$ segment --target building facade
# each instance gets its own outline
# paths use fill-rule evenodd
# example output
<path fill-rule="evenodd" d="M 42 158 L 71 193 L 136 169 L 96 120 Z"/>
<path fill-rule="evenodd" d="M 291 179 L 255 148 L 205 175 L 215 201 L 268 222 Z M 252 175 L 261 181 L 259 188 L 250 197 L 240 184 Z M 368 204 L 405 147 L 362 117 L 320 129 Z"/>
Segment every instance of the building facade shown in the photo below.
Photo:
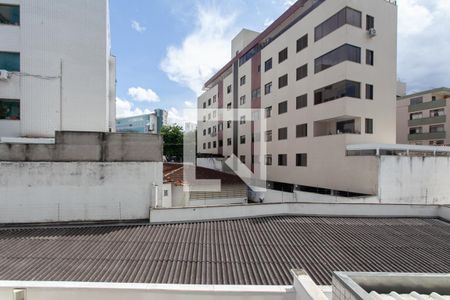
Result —
<path fill-rule="evenodd" d="M 120 118 L 116 120 L 116 131 L 124 133 L 128 132 L 141 133 L 145 133 L 160 134 L 162 127 L 168 124 L 168 115 L 167 111 L 161 109 L 157 109 L 152 113 L 143 115 L 124 118 Z"/>
<path fill-rule="evenodd" d="M 0 137 L 54 137 L 55 131 L 91 131 L 106 132 L 115 130 L 115 59 L 110 52 L 110 41 L 108 0 L 91 1 L 71 0 L 2 0 L 0 6 L 0 74 Z"/>
<path fill-rule="evenodd" d="M 450 88 L 438 88 L 430 90 L 408 95 L 398 98 L 397 105 L 397 142 L 401 144 L 432 145 L 450 145 L 450 120 L 447 120 L 447 115 L 450 115 Z"/>
<path fill-rule="evenodd" d="M 249 32 L 234 39 L 232 47 L 237 53 L 228 64 L 205 84 L 205 92 L 198 99 L 198 153 L 205 154 L 235 155 L 252 171 L 261 173 L 266 167 L 269 188 L 293 190 L 323 189 L 339 192 L 343 191 L 366 194 L 376 194 L 377 184 L 374 161 L 361 157 L 346 157 L 346 146 L 353 144 L 378 143 L 395 144 L 396 55 L 397 33 L 397 8 L 394 1 L 378 0 L 366 0 L 308 1 L 302 0 L 297 2 L 269 27 L 246 44 L 240 40 L 248 40 Z"/>

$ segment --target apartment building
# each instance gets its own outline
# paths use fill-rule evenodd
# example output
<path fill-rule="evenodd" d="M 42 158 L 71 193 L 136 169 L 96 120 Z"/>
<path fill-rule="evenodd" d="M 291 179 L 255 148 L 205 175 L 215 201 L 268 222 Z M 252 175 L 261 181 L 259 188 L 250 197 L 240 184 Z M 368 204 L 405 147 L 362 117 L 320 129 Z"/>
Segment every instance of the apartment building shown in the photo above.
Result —
<path fill-rule="evenodd" d="M 450 145 L 450 122 L 447 118 L 447 115 L 450 115 L 450 89 L 443 87 L 400 97 L 397 101 L 397 142 L 401 144 L 430 145 Z"/>
<path fill-rule="evenodd" d="M 115 130 L 115 59 L 110 53 L 109 15 L 108 0 L 85 1 L 79 0 L 0 0 L 0 137 L 54 137 L 56 131 L 93 131 L 106 132 Z"/>
<path fill-rule="evenodd" d="M 145 133 L 160 134 L 162 127 L 168 124 L 168 112 L 164 110 L 160 109 L 156 109 L 153 113 L 136 116 L 129 117 L 125 118 L 118 118 L 116 121 L 116 128 L 117 132 L 126 133 L 126 132 L 141 133 Z"/>
<path fill-rule="evenodd" d="M 335 193 L 377 194 L 377 169 L 375 161 L 360 157 L 346 157 L 346 145 L 371 143 L 392 144 L 396 141 L 394 128 L 396 119 L 395 110 L 396 93 L 397 9 L 395 1 L 377 0 L 299 0 L 262 33 L 245 30 L 234 39 L 232 45 L 232 60 L 205 83 L 205 92 L 198 99 L 198 154 L 236 156 L 257 175 L 267 170 L 268 188 L 285 190 L 323 190 Z"/>

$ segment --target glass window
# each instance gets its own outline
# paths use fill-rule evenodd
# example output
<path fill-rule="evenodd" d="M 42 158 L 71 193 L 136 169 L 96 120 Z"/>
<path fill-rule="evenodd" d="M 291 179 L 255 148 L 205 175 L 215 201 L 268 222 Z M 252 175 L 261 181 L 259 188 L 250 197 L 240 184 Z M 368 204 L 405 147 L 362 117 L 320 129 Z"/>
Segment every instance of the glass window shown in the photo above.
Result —
<path fill-rule="evenodd" d="M 240 97 L 240 105 L 244 105 L 246 102 L 246 96 L 244 95 Z"/>
<path fill-rule="evenodd" d="M 366 30 L 369 30 L 375 28 L 374 19 L 374 17 L 369 15 L 367 15 L 366 18 Z"/>
<path fill-rule="evenodd" d="M 20 7 L 16 5 L 14 5 L 0 4 L 0 24 L 15 25 L 20 25 Z"/>
<path fill-rule="evenodd" d="M 315 91 L 315 95 L 314 104 L 316 105 L 345 97 L 361 98 L 360 91 L 360 84 L 361 83 L 347 80 L 346 80 L 324 87 Z"/>
<path fill-rule="evenodd" d="M 349 133 L 351 134 L 356 133 L 355 128 L 355 120 L 349 120 L 345 121 L 341 121 L 336 123 L 336 127 L 338 135 L 339 134 L 344 134 Z"/>
<path fill-rule="evenodd" d="M 227 145 L 230 146 L 232 145 L 232 140 L 233 139 L 229 138 L 227 140 Z"/>
<path fill-rule="evenodd" d="M 288 57 L 288 48 L 287 48 L 283 49 L 283 50 L 279 52 L 279 63 L 281 63 L 285 61 Z"/>
<path fill-rule="evenodd" d="M 252 100 L 258 98 L 260 98 L 261 94 L 261 90 L 262 89 L 258 88 L 252 91 Z"/>
<path fill-rule="evenodd" d="M 206 143 L 203 143 L 203 148 L 205 151 L 206 147 Z"/>
<path fill-rule="evenodd" d="M 230 94 L 232 89 L 232 87 L 230 84 L 227 88 L 227 94 Z"/>
<path fill-rule="evenodd" d="M 280 89 L 288 85 L 288 74 L 286 74 L 280 77 L 279 78 L 279 89 Z"/>
<path fill-rule="evenodd" d="M 415 97 L 417 98 L 412 98 L 410 101 L 410 105 L 414 105 L 418 104 L 423 103 L 423 97 Z"/>
<path fill-rule="evenodd" d="M 366 134 L 373 134 L 373 119 L 365 119 L 365 126 Z"/>
<path fill-rule="evenodd" d="M 443 124 L 441 125 L 434 125 L 429 127 L 429 132 L 431 133 L 444 132 L 445 130 L 445 128 Z"/>
<path fill-rule="evenodd" d="M 270 71 L 268 70 L 272 69 L 272 58 L 268 59 L 265 63 L 265 72 Z"/>
<path fill-rule="evenodd" d="M 278 165 L 281 166 L 287 166 L 287 154 L 279 154 L 278 157 Z"/>
<path fill-rule="evenodd" d="M 445 114 L 445 109 L 439 109 L 435 110 L 431 110 L 430 113 L 430 117 L 435 117 L 444 116 Z"/>
<path fill-rule="evenodd" d="M 208 149 L 211 149 L 211 142 L 208 142 Z"/>
<path fill-rule="evenodd" d="M 315 41 L 317 41 L 346 24 L 352 25 L 361 28 L 362 18 L 362 14 L 358 11 L 348 7 L 346 7 L 319 25 L 315 29 Z"/>
<path fill-rule="evenodd" d="M 372 65 L 373 67 L 374 63 L 374 51 L 370 50 L 367 49 L 366 52 L 366 64 L 368 65 Z"/>
<path fill-rule="evenodd" d="M 278 114 L 282 114 L 287 113 L 288 109 L 288 103 L 289 102 L 285 101 L 278 104 Z"/>
<path fill-rule="evenodd" d="M 240 78 L 240 86 L 245 85 L 246 81 L 246 76 L 244 76 Z"/>
<path fill-rule="evenodd" d="M 308 47 L 308 34 L 305 35 L 299 39 L 297 41 L 297 52 L 299 52 L 304 49 Z"/>
<path fill-rule="evenodd" d="M 243 135 L 241 136 L 240 137 L 240 144 L 245 144 L 246 142 L 246 137 L 247 136 Z"/>
<path fill-rule="evenodd" d="M 296 166 L 299 167 L 307 167 L 307 154 L 305 153 L 299 153 L 301 154 L 296 154 Z"/>
<path fill-rule="evenodd" d="M 240 119 L 240 125 L 246 124 L 246 120 L 245 116 L 241 116 Z"/>
<path fill-rule="evenodd" d="M 211 104 L 211 99 L 212 98 L 208 99 L 208 106 L 212 105 Z"/>
<path fill-rule="evenodd" d="M 245 155 L 241 155 L 240 157 L 240 161 L 244 164 L 246 163 L 246 156 Z"/>
<path fill-rule="evenodd" d="M 20 102 L 19 100 L 11 99 L 0 99 L 0 120 L 20 120 Z"/>
<path fill-rule="evenodd" d="M 288 129 L 289 128 L 286 127 L 278 129 L 278 140 L 287 140 L 288 136 Z"/>
<path fill-rule="evenodd" d="M 271 116 L 272 110 L 272 106 L 265 108 L 265 116 L 266 118 L 270 118 Z"/>
<path fill-rule="evenodd" d="M 373 85 L 367 84 L 366 85 L 366 99 L 373 100 L 374 98 L 374 89 Z"/>
<path fill-rule="evenodd" d="M 12 72 L 20 72 L 20 55 L 19 53 L 9 52 L 0 52 L 0 70 L 6 70 Z"/>
<path fill-rule="evenodd" d="M 421 112 L 417 112 L 419 113 L 414 113 L 410 114 L 410 120 L 414 120 L 423 118 L 423 113 Z"/>
<path fill-rule="evenodd" d="M 302 66 L 298 68 L 297 67 L 296 74 L 296 79 L 297 81 L 302 79 L 306 77 L 307 77 L 308 73 L 308 64 L 306 64 Z"/>
<path fill-rule="evenodd" d="M 296 128 L 296 137 L 299 138 L 303 137 L 307 137 L 308 133 L 308 127 L 306 122 L 305 124 L 297 125 Z"/>
<path fill-rule="evenodd" d="M 340 63 L 346 61 L 350 61 L 358 63 L 361 63 L 361 48 L 347 44 L 335 49 L 316 59 L 315 60 L 315 73 L 318 73 Z"/>
<path fill-rule="evenodd" d="M 410 128 L 410 134 L 419 134 L 423 133 L 423 128 L 421 127 L 416 127 L 414 128 Z"/>
<path fill-rule="evenodd" d="M 272 140 L 272 130 L 269 130 L 265 132 L 265 142 L 271 142 Z"/>
<path fill-rule="evenodd" d="M 266 156 L 265 154 L 265 165 L 270 166 L 272 165 L 272 156 L 271 154 L 267 154 Z"/>
<path fill-rule="evenodd" d="M 217 146 L 217 142 L 215 141 L 213 141 L 213 148 L 216 148 Z"/>
<path fill-rule="evenodd" d="M 298 96 L 296 99 L 296 109 L 299 109 L 307 107 L 307 94 L 303 94 L 305 95 Z"/>
<path fill-rule="evenodd" d="M 232 106 L 232 103 L 228 103 L 227 106 L 227 110 L 231 110 Z"/>
<path fill-rule="evenodd" d="M 270 94 L 272 89 L 272 82 L 271 82 L 265 85 L 265 95 Z"/>

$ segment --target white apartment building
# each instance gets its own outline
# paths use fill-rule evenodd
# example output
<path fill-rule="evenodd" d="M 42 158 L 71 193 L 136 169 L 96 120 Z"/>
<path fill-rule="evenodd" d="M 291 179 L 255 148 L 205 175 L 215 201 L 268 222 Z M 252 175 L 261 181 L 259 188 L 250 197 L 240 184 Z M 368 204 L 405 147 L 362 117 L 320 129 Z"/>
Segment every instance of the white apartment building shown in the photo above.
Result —
<path fill-rule="evenodd" d="M 397 142 L 403 144 L 428 145 L 450 145 L 450 120 L 447 119 L 447 115 L 450 115 L 450 89 L 442 87 L 426 91 L 419 92 L 398 98 L 397 105 Z"/>
<path fill-rule="evenodd" d="M 244 29 L 232 42 L 232 60 L 205 84 L 205 92 L 198 99 L 199 116 L 197 153 L 205 155 L 237 156 L 250 169 L 257 173 L 262 171 L 261 164 L 267 167 L 268 188 L 282 190 L 326 191 L 336 193 L 375 195 L 378 190 L 378 170 L 376 160 L 360 156 L 346 156 L 346 146 L 356 144 L 394 144 L 396 140 L 395 130 L 396 120 L 396 87 L 397 9 L 395 1 L 377 0 L 299 0 L 261 34 Z M 228 111 L 233 115 L 235 121 L 231 121 Z M 260 145 L 266 141 L 266 149 Z"/>
<path fill-rule="evenodd" d="M 106 132 L 115 130 L 115 60 L 110 50 L 109 13 L 108 0 L 85 1 L 81 0 L 0 0 L 0 68 L 1 72 L 0 81 L 0 137 L 54 137 L 55 131 L 91 131 Z"/>

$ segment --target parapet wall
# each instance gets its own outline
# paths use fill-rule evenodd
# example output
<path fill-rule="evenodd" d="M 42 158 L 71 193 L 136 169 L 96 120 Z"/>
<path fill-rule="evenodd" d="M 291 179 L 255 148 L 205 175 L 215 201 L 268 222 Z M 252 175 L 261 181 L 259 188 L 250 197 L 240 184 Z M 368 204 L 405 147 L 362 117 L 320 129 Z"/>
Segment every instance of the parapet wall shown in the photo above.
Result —
<path fill-rule="evenodd" d="M 0 161 L 17 162 L 40 162 L 44 161 L 51 162 L 162 162 L 162 150 L 163 145 L 162 138 L 158 135 L 126 133 L 81 132 L 56 132 L 55 140 L 55 144 L 0 144 Z"/>

